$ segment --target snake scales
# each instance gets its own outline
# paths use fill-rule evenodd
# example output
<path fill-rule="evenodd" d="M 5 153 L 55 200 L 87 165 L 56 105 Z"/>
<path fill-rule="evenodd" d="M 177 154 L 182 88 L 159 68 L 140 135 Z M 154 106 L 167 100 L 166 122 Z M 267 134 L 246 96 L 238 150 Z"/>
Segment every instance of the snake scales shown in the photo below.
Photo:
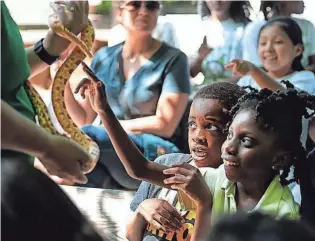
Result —
<path fill-rule="evenodd" d="M 95 37 L 94 29 L 90 21 L 81 33 L 79 38 L 73 34 L 62 25 L 60 23 L 56 17 L 50 25 L 53 31 L 60 36 L 66 38 L 76 45 L 76 46 L 58 70 L 53 81 L 52 88 L 52 103 L 54 111 L 58 121 L 66 133 L 66 136 L 72 139 L 82 146 L 85 151 L 88 152 L 91 158 L 89 162 L 83 167 L 83 172 L 87 173 L 93 170 L 99 158 L 99 148 L 97 144 L 79 128 L 77 126 L 72 120 L 67 111 L 64 101 L 64 92 L 66 84 L 74 70 L 78 67 L 83 60 L 87 57 L 91 58 L 93 56 L 90 51 Z M 59 134 L 53 124 L 48 113 L 48 110 L 44 102 L 33 86 L 27 81 L 26 88 L 36 113 L 39 124 L 50 133 L 55 135 Z"/>

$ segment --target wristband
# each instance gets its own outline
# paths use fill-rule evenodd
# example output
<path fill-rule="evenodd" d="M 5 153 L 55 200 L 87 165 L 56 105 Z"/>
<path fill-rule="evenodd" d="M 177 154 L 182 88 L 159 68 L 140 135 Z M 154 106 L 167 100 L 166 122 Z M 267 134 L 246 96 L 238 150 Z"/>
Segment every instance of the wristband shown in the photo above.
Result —
<path fill-rule="evenodd" d="M 45 39 L 41 39 L 35 44 L 34 49 L 35 53 L 37 54 L 39 58 L 47 64 L 50 65 L 52 64 L 60 58 L 60 56 L 53 56 L 48 53 L 45 49 L 43 45 L 43 40 Z"/>

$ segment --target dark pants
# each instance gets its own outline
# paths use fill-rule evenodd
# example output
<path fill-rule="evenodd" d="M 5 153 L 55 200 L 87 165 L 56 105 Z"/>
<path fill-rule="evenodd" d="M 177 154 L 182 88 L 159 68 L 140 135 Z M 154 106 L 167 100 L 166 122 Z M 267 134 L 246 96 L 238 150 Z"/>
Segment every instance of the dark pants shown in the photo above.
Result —
<path fill-rule="evenodd" d="M 95 241 L 103 240 L 77 208 L 60 188 L 52 180 L 35 168 L 25 160 L 18 158 L 2 158 L 1 164 L 1 240 L 6 241 L 68 241 L 72 240 L 81 241 Z"/>
<path fill-rule="evenodd" d="M 140 181 L 134 179 L 129 176 L 115 151 L 108 135 L 104 127 L 100 126 L 89 125 L 84 127 L 81 129 L 98 144 L 100 148 L 100 159 L 94 170 L 89 174 L 87 176 L 89 180 L 88 184 L 83 186 L 112 189 L 129 189 L 131 190 L 139 188 Z M 181 151 L 174 144 L 157 136 L 149 134 L 143 134 L 137 135 L 133 134 L 129 134 L 130 138 L 147 159 L 154 161 L 158 155 L 157 148 L 163 148 L 165 153 L 174 153 Z"/>

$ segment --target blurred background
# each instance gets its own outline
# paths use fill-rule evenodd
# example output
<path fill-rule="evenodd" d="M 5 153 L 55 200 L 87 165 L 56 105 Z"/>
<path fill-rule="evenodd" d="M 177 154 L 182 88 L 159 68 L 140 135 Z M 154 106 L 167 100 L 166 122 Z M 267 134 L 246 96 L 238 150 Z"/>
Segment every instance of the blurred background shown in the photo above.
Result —
<path fill-rule="evenodd" d="M 190 55 L 196 51 L 196 46 L 199 46 L 200 38 L 202 38 L 202 28 L 200 15 L 198 15 L 198 1 L 181 1 L 170 0 L 166 1 L 162 1 L 163 7 L 159 21 L 167 22 L 172 25 L 178 40 L 179 48 L 188 55 Z M 14 18 L 20 27 L 22 34 L 22 36 L 26 46 L 34 43 L 44 36 L 47 29 L 47 17 L 52 11 L 49 6 L 49 1 L 45 0 L 6 0 L 6 3 L 10 10 Z M 109 36 L 109 29 L 116 24 L 115 15 L 115 9 L 118 1 L 110 1 L 90 0 L 90 17 L 96 29 L 96 40 L 95 47 L 97 48 L 107 44 Z M 305 5 L 305 9 L 304 13 L 296 17 L 303 17 L 315 24 L 315 16 L 314 12 L 315 6 L 315 0 L 304 0 Z M 259 12 L 260 0 L 250 0 L 253 10 L 250 16 L 251 20 L 262 19 L 263 15 Z M 187 35 L 187 31 L 192 34 Z"/>

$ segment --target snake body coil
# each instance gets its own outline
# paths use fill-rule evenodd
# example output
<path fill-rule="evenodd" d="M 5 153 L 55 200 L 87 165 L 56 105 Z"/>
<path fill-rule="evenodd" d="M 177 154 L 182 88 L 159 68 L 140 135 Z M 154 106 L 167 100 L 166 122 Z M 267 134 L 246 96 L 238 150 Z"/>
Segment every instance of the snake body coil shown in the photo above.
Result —
<path fill-rule="evenodd" d="M 68 137 L 72 139 L 82 146 L 85 151 L 89 153 L 91 160 L 83 168 L 83 172 L 87 173 L 93 170 L 99 158 L 99 153 L 100 153 L 98 145 L 88 136 L 73 122 L 68 113 L 64 101 L 64 93 L 66 84 L 74 70 L 75 70 L 86 57 L 93 57 L 89 50 L 91 49 L 95 36 L 94 28 L 90 22 L 81 33 L 80 39 L 67 30 L 66 28 L 57 21 L 56 21 L 51 25 L 50 25 L 54 32 L 76 44 L 76 46 L 58 70 L 53 81 L 52 90 L 52 103 L 55 114 L 60 124 L 66 133 Z M 52 134 L 58 134 L 51 121 L 45 104 L 39 95 L 31 84 L 27 82 L 26 88 L 36 113 L 38 121 L 41 126 Z"/>

